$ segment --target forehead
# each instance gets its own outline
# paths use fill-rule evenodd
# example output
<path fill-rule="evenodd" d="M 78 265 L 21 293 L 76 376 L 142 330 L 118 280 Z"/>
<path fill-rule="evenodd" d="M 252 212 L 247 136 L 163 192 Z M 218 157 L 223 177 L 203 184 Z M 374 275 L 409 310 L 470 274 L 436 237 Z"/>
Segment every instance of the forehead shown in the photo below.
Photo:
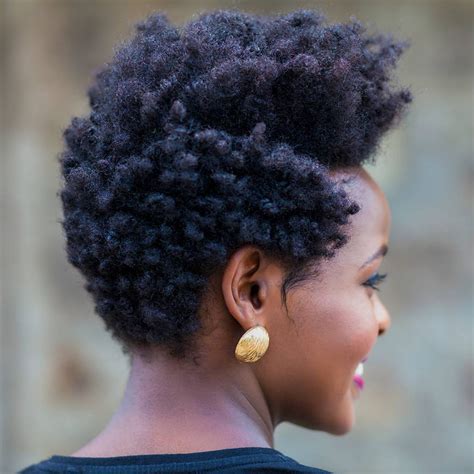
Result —
<path fill-rule="evenodd" d="M 334 179 L 348 192 L 349 197 L 357 202 L 362 209 L 350 219 L 354 228 L 358 233 L 364 231 L 377 234 L 384 233 L 389 233 L 391 222 L 391 211 L 386 197 L 383 191 L 377 183 L 363 167 L 356 167 L 354 168 L 346 168 L 341 170 L 331 171 L 330 175 Z"/>
<path fill-rule="evenodd" d="M 350 240 L 341 250 L 341 257 L 349 256 L 354 259 L 354 263 L 362 264 L 364 260 L 374 253 L 384 243 L 388 243 L 391 223 L 391 214 L 388 202 L 383 191 L 366 170 L 360 167 L 331 171 L 331 177 L 337 181 L 347 192 L 350 199 L 356 201 L 361 209 L 357 214 L 350 216 Z"/>

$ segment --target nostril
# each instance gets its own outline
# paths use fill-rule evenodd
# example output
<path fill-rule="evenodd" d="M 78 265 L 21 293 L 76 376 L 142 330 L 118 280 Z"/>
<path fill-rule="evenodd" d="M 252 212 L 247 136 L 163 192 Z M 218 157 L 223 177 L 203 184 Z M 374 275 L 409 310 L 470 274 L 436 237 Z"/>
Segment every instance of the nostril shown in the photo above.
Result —
<path fill-rule="evenodd" d="M 384 328 L 380 328 L 379 331 L 378 335 L 380 336 L 385 333 L 386 330 Z"/>

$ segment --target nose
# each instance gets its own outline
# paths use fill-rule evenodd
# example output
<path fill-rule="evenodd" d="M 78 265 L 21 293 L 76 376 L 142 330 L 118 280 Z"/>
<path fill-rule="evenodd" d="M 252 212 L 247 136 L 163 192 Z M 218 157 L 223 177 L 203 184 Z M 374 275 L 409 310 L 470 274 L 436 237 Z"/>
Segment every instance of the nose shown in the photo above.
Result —
<path fill-rule="evenodd" d="M 391 324 L 391 319 L 389 313 L 384 305 L 381 301 L 378 295 L 374 295 L 374 309 L 379 326 L 379 330 L 378 334 L 379 336 L 385 333 L 389 328 Z"/>

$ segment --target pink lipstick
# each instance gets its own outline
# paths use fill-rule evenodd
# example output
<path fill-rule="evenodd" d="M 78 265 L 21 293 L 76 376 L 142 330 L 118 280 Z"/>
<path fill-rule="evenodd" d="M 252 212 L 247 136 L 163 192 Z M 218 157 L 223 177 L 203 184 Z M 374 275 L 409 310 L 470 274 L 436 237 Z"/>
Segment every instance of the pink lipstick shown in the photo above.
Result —
<path fill-rule="evenodd" d="M 358 365 L 354 375 L 353 380 L 359 389 L 361 390 L 364 388 L 364 384 L 365 384 L 364 380 L 362 377 L 364 371 L 363 362 L 367 361 L 367 357 L 366 356 Z"/>

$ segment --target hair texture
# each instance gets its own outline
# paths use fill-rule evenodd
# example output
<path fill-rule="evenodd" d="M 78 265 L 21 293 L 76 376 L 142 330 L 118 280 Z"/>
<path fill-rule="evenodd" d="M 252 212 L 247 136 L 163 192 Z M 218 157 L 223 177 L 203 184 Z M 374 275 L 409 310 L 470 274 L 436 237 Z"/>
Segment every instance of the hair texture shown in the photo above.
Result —
<path fill-rule="evenodd" d="M 276 258 L 286 271 L 281 293 L 286 306 L 286 292 L 316 273 L 318 260 L 331 257 L 350 239 L 345 225 L 360 208 L 328 174 L 333 169 L 356 166 L 373 159 L 383 134 L 399 121 L 412 97 L 408 88 L 393 88 L 390 73 L 408 43 L 382 33 L 368 34 L 361 22 L 352 17 L 348 23 L 327 24 L 321 12 L 301 9 L 287 14 L 260 16 L 236 10 L 215 10 L 202 13 L 181 27 L 172 26 L 164 13 L 156 12 L 135 25 L 135 35 L 115 49 L 113 59 L 96 71 L 88 92 L 90 115 L 73 118 L 63 132 L 65 146 L 59 156 L 64 185 L 60 192 L 68 261 L 82 273 L 98 314 L 125 351 L 133 345 L 161 345 L 177 358 L 186 356 L 202 323 L 198 313 L 211 275 L 223 269 L 234 251 L 246 244 L 255 245 L 270 258 Z"/>

